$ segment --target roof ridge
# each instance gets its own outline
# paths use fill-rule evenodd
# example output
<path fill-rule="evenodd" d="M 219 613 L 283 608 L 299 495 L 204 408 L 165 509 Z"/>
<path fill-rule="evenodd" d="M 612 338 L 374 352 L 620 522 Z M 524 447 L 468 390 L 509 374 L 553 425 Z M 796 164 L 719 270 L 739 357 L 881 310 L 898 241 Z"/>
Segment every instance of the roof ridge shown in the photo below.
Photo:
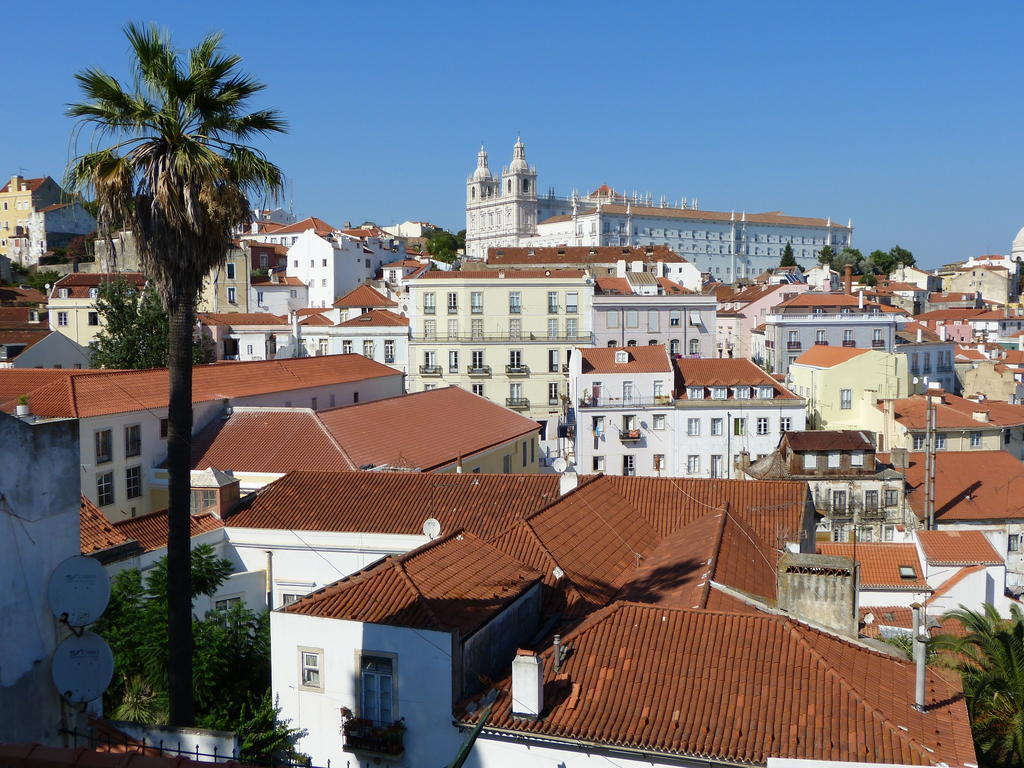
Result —
<path fill-rule="evenodd" d="M 335 437 L 331 431 L 329 430 L 320 417 L 319 413 L 310 409 L 312 412 L 312 416 L 316 424 L 326 437 L 337 449 L 352 470 L 358 470 L 359 468 L 355 463 L 351 456 L 341 443 Z"/>
<path fill-rule="evenodd" d="M 701 608 L 706 608 L 711 588 L 711 583 L 714 579 L 719 563 L 719 556 L 724 535 L 724 531 L 730 514 L 728 510 L 728 503 L 726 503 L 722 509 L 716 513 L 720 515 L 720 520 L 717 524 L 711 559 L 707 576 L 702 587 L 702 592 L 699 604 Z M 716 512 L 708 512 L 707 515 L 714 515 Z"/>
<path fill-rule="evenodd" d="M 878 707 L 873 704 L 844 676 L 839 673 L 834 667 L 803 634 L 803 623 L 786 617 L 783 622 L 783 628 L 788 631 L 812 658 L 824 668 L 825 673 L 835 679 L 840 687 L 847 691 L 869 714 L 887 727 L 899 739 L 919 752 L 926 759 L 931 761 L 931 756 L 934 752 L 911 736 L 897 724 L 891 721 Z M 885 655 L 866 647 L 869 652 L 881 655 Z M 903 660 L 886 656 L 901 664 Z M 809 630 L 825 633 L 807 626 Z M 845 639 L 836 635 L 841 642 L 846 642 Z"/>
<path fill-rule="evenodd" d="M 444 627 L 445 625 L 431 608 L 429 602 L 416 585 L 405 569 L 403 560 L 400 556 L 393 561 L 393 567 L 397 569 L 401 579 L 412 592 L 417 603 L 421 606 L 437 627 Z"/>

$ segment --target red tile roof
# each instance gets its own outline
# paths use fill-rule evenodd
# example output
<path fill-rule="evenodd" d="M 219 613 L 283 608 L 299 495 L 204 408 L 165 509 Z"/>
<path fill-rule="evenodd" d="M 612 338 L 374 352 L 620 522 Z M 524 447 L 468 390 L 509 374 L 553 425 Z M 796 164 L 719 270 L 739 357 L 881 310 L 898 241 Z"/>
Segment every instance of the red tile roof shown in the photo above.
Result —
<path fill-rule="evenodd" d="M 732 212 L 657 207 L 653 206 L 631 205 L 632 215 L 640 217 L 671 218 L 704 221 L 708 220 L 721 222 L 740 221 L 740 215 Z M 779 211 L 743 214 L 747 222 L 789 226 L 822 228 L 827 226 L 836 231 L 844 231 L 849 228 L 827 219 L 790 216 Z M 603 213 L 626 215 L 627 206 L 620 204 L 606 204 L 602 206 Z M 580 215 L 585 215 L 592 212 L 588 211 Z"/>
<path fill-rule="evenodd" d="M 433 474 L 405 472 L 292 472 L 257 492 L 224 521 L 230 527 L 377 533 L 400 535 L 422 535 L 423 522 L 430 516 L 440 521 L 443 535 L 458 529 L 465 529 L 486 539 L 512 525 L 527 514 L 547 505 L 559 495 L 559 478 L 555 475 L 522 475 L 446 474 L 441 478 Z"/>
<path fill-rule="evenodd" d="M 948 322 L 953 321 L 966 322 L 988 312 L 988 310 L 979 308 L 951 308 L 947 309 L 940 309 L 922 313 L 914 316 L 915 320 L 925 323 L 937 321 L 941 321 Z"/>
<path fill-rule="evenodd" d="M 943 402 L 935 406 L 936 425 L 940 429 L 990 429 L 1024 424 L 1024 405 L 1012 405 L 1004 401 L 989 400 L 974 402 L 945 392 L 942 397 Z M 887 403 L 892 402 L 894 420 L 909 430 L 924 430 L 927 413 L 927 395 L 914 395 L 907 398 L 879 403 L 876 407 L 884 411 Z M 988 421 L 980 421 L 974 418 L 974 413 L 986 413 Z"/>
<path fill-rule="evenodd" d="M 115 531 L 129 539 L 137 541 L 147 553 L 166 546 L 168 531 L 167 510 L 161 510 L 112 523 Z M 221 519 L 210 513 L 190 514 L 190 536 L 193 537 L 223 528 L 224 524 Z"/>
<path fill-rule="evenodd" d="M 671 362 L 664 345 L 648 345 L 650 346 L 578 348 L 582 358 L 582 373 L 589 374 L 669 373 L 673 370 Z M 615 362 L 618 352 L 624 352 L 628 355 L 626 362 Z"/>
<path fill-rule="evenodd" d="M 783 439 L 794 451 L 859 450 L 866 451 L 874 450 L 875 446 L 872 433 L 859 430 L 808 430 L 786 432 Z"/>
<path fill-rule="evenodd" d="M 288 317 L 280 316 L 267 312 L 245 313 L 241 312 L 223 313 L 207 313 L 197 313 L 197 319 L 203 324 L 209 326 L 273 325 L 289 325 Z"/>
<path fill-rule="evenodd" d="M 278 275 L 275 281 L 271 276 L 256 277 L 252 278 L 251 282 L 252 286 L 257 287 L 289 286 L 306 287 L 306 283 L 298 278 L 285 275 Z"/>
<path fill-rule="evenodd" d="M 314 217 L 309 217 L 292 224 L 280 226 L 280 227 L 266 230 L 266 234 L 276 235 L 287 234 L 300 234 L 308 230 L 312 229 L 317 235 L 324 236 L 331 234 L 336 229 L 321 219 Z"/>
<path fill-rule="evenodd" d="M 62 382 L 69 376 L 95 375 L 110 372 L 93 369 L 20 369 L 9 368 L 0 370 L 0 410 L 12 410 L 13 406 L 9 409 L 2 405 L 19 397 L 56 382 Z"/>
<path fill-rule="evenodd" d="M 820 554 L 856 559 L 860 564 L 860 584 L 861 588 L 903 589 L 917 591 L 930 591 L 930 587 L 924 579 L 918 556 L 916 545 L 908 543 L 868 542 L 860 542 L 855 545 L 848 542 L 818 542 L 817 549 Z M 914 578 L 903 578 L 900 573 L 901 566 L 910 566 L 913 570 Z"/>
<path fill-rule="evenodd" d="M 423 273 L 415 279 L 420 280 L 424 279 L 439 280 L 482 279 L 489 280 L 500 279 L 503 273 L 507 280 L 548 278 L 553 279 L 583 279 L 584 271 L 569 269 L 522 269 L 522 270 L 510 268 L 506 270 L 485 269 L 466 271 L 457 271 L 435 270 Z"/>
<path fill-rule="evenodd" d="M 566 246 L 544 247 L 506 247 L 488 248 L 486 262 L 491 265 L 512 265 L 585 264 L 612 265 L 621 260 L 634 261 L 672 263 L 680 263 L 688 261 L 663 245 L 653 246 Z"/>
<path fill-rule="evenodd" d="M 44 184 L 49 177 L 41 177 L 37 178 L 19 178 L 20 184 L 26 185 L 29 191 L 34 191 Z M 0 189 L 0 193 L 15 192 L 20 192 L 20 189 L 14 190 L 10 190 L 10 179 Z"/>
<path fill-rule="evenodd" d="M 146 285 L 146 278 L 140 273 L 124 272 L 122 273 L 71 273 L 57 280 L 51 287 L 48 299 L 59 300 L 60 296 L 59 289 L 69 289 L 69 298 L 89 298 L 90 289 L 96 289 L 105 284 L 122 279 L 139 289 Z"/>
<path fill-rule="evenodd" d="M 798 294 L 774 306 L 773 310 L 809 307 L 818 307 L 825 308 L 832 307 L 853 309 L 860 308 L 861 298 L 852 294 L 838 293 L 822 293 L 807 291 Z M 902 309 L 870 301 L 864 301 L 863 311 L 868 312 L 875 310 L 884 313 L 893 313 L 908 314 Z"/>
<path fill-rule="evenodd" d="M 46 296 L 41 292 L 35 289 L 13 286 L 0 286 L 0 306 L 25 305 L 41 304 L 46 302 Z"/>
<path fill-rule="evenodd" d="M 377 308 L 398 307 L 397 303 L 382 294 L 371 286 L 365 283 L 358 286 L 344 296 L 337 298 L 333 304 L 334 307 L 358 307 Z"/>
<path fill-rule="evenodd" d="M 680 392 L 680 397 L 686 399 L 685 388 L 689 386 L 700 386 L 704 387 L 745 385 L 754 387 L 759 386 L 771 386 L 775 392 L 774 399 L 799 399 L 798 397 L 750 360 L 743 358 L 710 358 L 706 359 L 680 358 L 675 360 L 676 370 L 676 387 Z"/>
<path fill-rule="evenodd" d="M 132 744 L 126 750 L 115 741 L 113 745 L 102 743 L 94 749 L 82 747 L 53 747 L 36 744 L 0 744 L 0 765 L 23 768 L 71 768 L 78 765 L 84 768 L 209 768 L 209 762 L 202 762 L 179 756 L 169 757 L 161 756 L 157 750 Z M 220 763 L 225 768 L 243 768 L 243 764 L 230 760 Z"/>
<path fill-rule="evenodd" d="M 80 548 L 83 555 L 93 554 L 108 549 L 130 543 L 132 539 L 113 526 L 99 508 L 82 495 L 80 505 Z"/>
<path fill-rule="evenodd" d="M 820 344 L 815 344 L 804 352 L 795 360 L 793 364 L 804 365 L 822 368 L 830 368 L 850 360 L 872 350 L 867 348 L 845 347 L 838 347 Z"/>
<path fill-rule="evenodd" d="M 934 565 L 1002 565 L 1005 561 L 996 551 L 986 536 L 979 531 L 939 530 L 922 530 L 917 533 L 926 561 Z"/>
<path fill-rule="evenodd" d="M 371 309 L 370 311 L 351 319 L 337 324 L 341 327 L 371 327 L 394 326 L 409 326 L 409 318 L 384 309 Z"/>
<path fill-rule="evenodd" d="M 390 557 L 313 593 L 284 608 L 284 612 L 442 631 L 457 630 L 462 638 L 466 638 L 503 610 L 541 578 L 540 574 L 468 532 L 456 531 L 398 557 Z"/>
<path fill-rule="evenodd" d="M 334 326 L 335 324 L 329 316 L 321 313 L 315 313 L 307 316 L 300 320 L 298 324 L 305 326 L 316 326 L 320 327 L 325 326 Z"/>
<path fill-rule="evenodd" d="M 935 516 L 937 524 L 966 520 L 1024 520 L 1024 465 L 1007 451 L 983 451 L 937 452 L 935 479 Z M 902 471 L 908 482 L 907 501 L 920 519 L 924 513 L 924 453 L 909 453 L 908 468 Z M 890 457 L 879 455 L 879 460 L 888 462 Z"/>
<path fill-rule="evenodd" d="M 87 417 L 167 407 L 168 378 L 166 369 L 122 371 L 55 371 L 45 384 L 39 383 L 32 389 L 25 388 L 32 379 L 10 369 L 0 369 L 0 396 L 15 391 L 15 395 L 0 400 L 0 409 L 10 412 L 14 409 L 14 397 L 27 392 L 32 413 L 45 417 Z M 387 376 L 399 376 L 399 371 L 355 354 L 267 361 L 237 362 L 195 366 L 193 374 L 193 402 L 203 402 L 351 382 Z"/>
<path fill-rule="evenodd" d="M 926 691 L 929 707 L 925 714 L 913 710 L 915 665 L 782 617 L 676 609 L 618 601 L 591 616 L 561 639 L 572 651 L 555 674 L 550 649 L 544 650 L 545 716 L 535 720 L 518 719 L 511 714 L 509 677 L 497 684 L 498 698 L 485 729 L 567 739 L 579 748 L 601 744 L 637 750 L 652 759 L 661 754 L 762 765 L 771 757 L 929 765 L 941 760 L 957 766 L 976 760 L 963 697 L 959 688 L 928 670 Z M 473 723 L 483 709 L 478 708 L 460 719 Z"/>

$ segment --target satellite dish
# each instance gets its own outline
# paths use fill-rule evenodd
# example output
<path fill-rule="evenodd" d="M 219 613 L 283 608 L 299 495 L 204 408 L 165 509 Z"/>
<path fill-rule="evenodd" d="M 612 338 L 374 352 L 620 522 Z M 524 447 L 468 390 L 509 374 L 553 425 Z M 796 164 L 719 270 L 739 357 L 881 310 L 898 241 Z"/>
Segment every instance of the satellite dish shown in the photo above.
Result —
<path fill-rule="evenodd" d="M 556 457 L 552 463 L 552 467 L 556 472 L 560 473 L 564 473 L 567 467 L 567 463 L 565 459 L 561 457 Z"/>
<path fill-rule="evenodd" d="M 432 540 L 437 538 L 441 533 L 441 524 L 436 518 L 429 518 L 424 521 L 422 529 L 424 535 Z"/>
<path fill-rule="evenodd" d="M 93 558 L 77 555 L 65 559 L 55 568 L 50 577 L 48 587 L 48 601 L 54 616 L 59 620 L 65 616 L 68 624 L 75 627 L 81 627 L 95 622 L 102 614 L 108 604 L 110 595 L 110 582 L 108 574 L 100 563 Z"/>
<path fill-rule="evenodd" d="M 112 678 L 114 663 L 112 651 L 104 639 L 95 633 L 85 632 L 81 636 L 73 635 L 65 639 L 54 652 L 52 666 L 52 676 L 54 684 L 61 695 L 71 703 L 83 703 L 92 701 L 100 697 L 108 687 Z"/>

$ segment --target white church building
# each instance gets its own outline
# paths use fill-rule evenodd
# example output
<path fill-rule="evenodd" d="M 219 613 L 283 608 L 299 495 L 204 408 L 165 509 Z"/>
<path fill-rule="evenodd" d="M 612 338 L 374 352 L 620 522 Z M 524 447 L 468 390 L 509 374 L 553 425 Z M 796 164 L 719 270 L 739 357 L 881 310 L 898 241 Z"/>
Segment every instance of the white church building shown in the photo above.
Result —
<path fill-rule="evenodd" d="M 670 205 L 664 196 L 656 203 L 651 195 L 626 195 L 604 185 L 584 196 L 557 197 L 552 189 L 541 197 L 537 191 L 537 170 L 526 162 L 524 142 L 517 138 L 511 164 L 503 168 L 499 179 L 489 168 L 487 151 L 481 146 L 475 171 L 467 180 L 466 223 L 466 251 L 468 258 L 485 259 L 488 247 L 629 246 L 665 245 L 717 280 L 729 282 L 739 278 L 752 277 L 777 266 L 787 243 L 792 247 L 797 263 L 805 270 L 817 265 L 817 254 L 825 244 L 837 249 L 852 245 L 852 221 L 845 226 L 828 219 L 791 216 L 778 211 L 761 213 L 701 211 L 695 201 L 682 200 Z"/>

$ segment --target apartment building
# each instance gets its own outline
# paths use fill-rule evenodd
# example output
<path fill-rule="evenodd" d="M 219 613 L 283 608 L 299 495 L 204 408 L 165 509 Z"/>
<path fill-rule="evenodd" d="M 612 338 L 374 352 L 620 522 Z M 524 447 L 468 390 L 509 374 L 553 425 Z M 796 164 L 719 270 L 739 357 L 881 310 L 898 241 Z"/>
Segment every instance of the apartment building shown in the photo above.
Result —
<path fill-rule="evenodd" d="M 754 329 L 764 324 L 768 313 L 775 305 L 809 289 L 809 285 L 802 283 L 789 283 L 776 285 L 751 285 L 736 291 L 724 287 L 718 299 L 718 311 L 716 315 L 716 340 L 719 357 L 752 357 L 751 339 Z"/>
<path fill-rule="evenodd" d="M 55 248 L 64 246 L 75 237 L 95 232 L 96 222 L 93 216 L 79 201 L 54 203 L 29 212 L 22 237 L 14 237 L 10 239 L 10 257 L 24 266 L 39 264 L 42 257 Z"/>
<path fill-rule="evenodd" d="M 710 357 L 715 355 L 716 305 L 715 297 L 690 291 L 668 278 L 658 277 L 647 271 L 623 271 L 619 275 L 595 278 L 594 319 L 595 347 L 619 347 L 662 344 L 672 355 L 687 355 L 693 357 Z"/>
<path fill-rule="evenodd" d="M 33 213 L 49 206 L 60 203 L 64 193 L 60 186 L 50 177 L 32 178 L 28 179 L 16 174 L 0 188 L 0 256 L 14 258 L 14 251 L 29 235 L 29 224 Z"/>
<path fill-rule="evenodd" d="M 238 312 L 245 313 L 257 311 L 250 303 L 251 284 L 250 254 L 243 248 L 234 244 L 227 252 L 224 262 L 212 269 L 205 279 L 202 292 L 196 308 L 201 312 L 224 313 Z"/>
<path fill-rule="evenodd" d="M 945 340 L 922 324 L 914 322 L 909 322 L 896 331 L 895 353 L 907 356 L 911 387 L 910 392 L 916 395 L 925 392 L 934 382 L 945 391 L 955 393 L 959 391 L 959 384 L 954 367 L 954 357 L 956 346 L 954 342 Z"/>
<path fill-rule="evenodd" d="M 844 293 L 822 294 L 807 292 L 775 305 L 766 316 L 762 335 L 755 334 L 752 344 L 752 358 L 773 373 L 785 374 L 803 351 L 814 345 L 827 345 L 840 347 L 857 347 L 892 351 L 897 343 L 896 331 L 906 322 L 907 316 L 903 311 L 866 301 L 862 295 L 854 296 Z"/>
<path fill-rule="evenodd" d="M 72 273 L 61 278 L 52 285 L 48 297 L 48 317 L 51 330 L 64 334 L 81 347 L 87 347 L 94 340 L 101 329 L 101 318 L 96 306 L 102 285 L 121 279 L 126 281 L 140 291 L 145 288 L 146 280 L 140 273 L 134 272 L 117 273 Z"/>
<path fill-rule="evenodd" d="M 410 330 L 409 353 L 409 391 L 416 391 L 454 384 L 539 420 L 558 421 L 567 393 L 569 358 L 574 347 L 593 345 L 593 280 L 582 270 L 520 270 L 516 271 L 428 272 L 408 282 Z"/>

